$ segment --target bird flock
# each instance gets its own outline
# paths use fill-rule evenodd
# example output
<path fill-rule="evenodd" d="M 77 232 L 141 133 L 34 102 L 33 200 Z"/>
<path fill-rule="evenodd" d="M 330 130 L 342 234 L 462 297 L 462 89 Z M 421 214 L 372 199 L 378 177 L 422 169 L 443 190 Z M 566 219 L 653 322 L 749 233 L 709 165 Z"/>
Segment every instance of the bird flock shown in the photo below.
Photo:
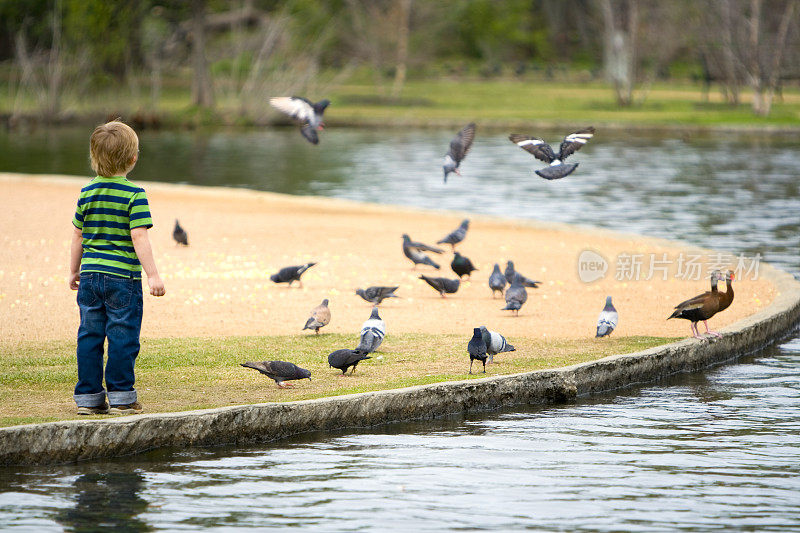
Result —
<path fill-rule="evenodd" d="M 380 317 L 379 306 L 386 298 L 399 298 L 395 293 L 400 286 L 370 286 L 356 289 L 355 294 L 373 305 L 370 316 L 361 327 L 356 348 L 337 349 L 328 355 L 329 366 L 341 371 L 341 376 L 354 373 L 359 362 L 370 359 L 383 342 L 387 330 L 385 321 Z M 565 163 L 567 158 L 582 148 L 595 135 L 594 127 L 587 127 L 564 136 L 557 153 L 541 138 L 514 133 L 508 136 L 510 141 L 548 165 L 534 172 L 544 180 L 564 179 L 576 170 L 578 163 Z M 690 321 L 693 337 L 702 338 L 697 329 L 698 322 L 703 321 L 708 336 L 720 336 L 717 332 L 709 330 L 707 320 L 730 305 L 733 299 L 731 284 L 734 278 L 732 270 L 724 276 L 715 270 L 711 277 L 711 290 L 679 304 L 668 318 L 682 318 Z M 438 241 L 436 245 L 449 245 L 453 256 L 450 266 L 456 278 L 420 274 L 420 278 L 443 298 L 457 292 L 464 278 L 471 279 L 472 273 L 478 271 L 470 259 L 455 249 L 465 239 L 471 222 L 465 218 L 458 227 Z M 528 288 L 538 289 L 542 282 L 527 277 L 515 269 L 513 261 L 508 260 L 504 271 L 500 270 L 500 264 L 495 262 L 487 283 L 494 299 L 500 293 L 507 304 L 501 309 L 511 311 L 515 317 L 528 300 Z M 315 145 L 319 143 L 319 132 L 324 129 L 323 114 L 330 102 L 327 98 L 315 103 L 305 98 L 293 96 L 270 98 L 270 104 L 300 124 L 300 132 L 305 139 Z M 477 359 L 486 373 L 486 364 L 493 364 L 495 355 L 516 350 L 504 336 L 483 326 L 473 328 L 473 335 L 466 345 L 470 360 L 469 375 Z M 286 381 L 311 379 L 311 372 L 287 361 L 242 362 L 241 366 L 254 369 L 274 380 L 279 388 L 291 387 Z M 450 143 L 443 165 L 444 184 L 450 174 L 462 175 L 459 169 L 475 139 L 476 123 L 470 122 L 460 130 Z M 440 271 L 441 265 L 427 254 L 443 255 L 445 251 L 439 247 L 412 240 L 408 234 L 402 234 L 402 249 L 404 256 L 412 262 L 414 271 L 420 265 Z M 610 336 L 618 325 L 618 314 L 609 295 L 597 321 L 596 338 Z M 302 330 L 313 330 L 316 336 L 332 319 L 329 299 L 325 299 L 312 310 Z M 302 285 L 301 276 L 317 262 L 284 267 L 269 277 L 273 282 Z M 178 245 L 188 246 L 188 235 L 176 219 L 173 237 Z M 727 293 L 718 292 L 717 281 L 727 281 Z"/>

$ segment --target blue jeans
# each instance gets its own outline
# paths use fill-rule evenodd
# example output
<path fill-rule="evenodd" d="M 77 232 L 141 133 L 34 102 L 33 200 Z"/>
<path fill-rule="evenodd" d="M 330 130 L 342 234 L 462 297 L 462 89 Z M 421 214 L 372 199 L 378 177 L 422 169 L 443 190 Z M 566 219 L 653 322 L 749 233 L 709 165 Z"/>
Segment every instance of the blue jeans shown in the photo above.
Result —
<path fill-rule="evenodd" d="M 78 407 L 96 407 L 104 404 L 107 392 L 103 387 L 104 373 L 103 369 L 104 341 L 108 338 L 108 355 L 105 373 L 108 400 L 111 405 L 128 405 L 138 400 L 134 387 L 134 364 L 140 349 L 139 340 L 143 310 L 142 284 L 140 280 L 93 272 L 81 274 L 77 298 L 81 320 L 78 332 L 77 347 L 78 380 L 73 397 Z"/>

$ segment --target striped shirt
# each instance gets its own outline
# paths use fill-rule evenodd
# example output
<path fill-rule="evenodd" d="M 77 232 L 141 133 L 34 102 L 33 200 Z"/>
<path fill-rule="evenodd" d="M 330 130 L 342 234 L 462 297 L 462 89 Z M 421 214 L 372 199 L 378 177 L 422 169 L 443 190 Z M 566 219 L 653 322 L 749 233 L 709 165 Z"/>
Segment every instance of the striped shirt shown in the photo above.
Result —
<path fill-rule="evenodd" d="M 89 184 L 82 188 L 73 220 L 73 225 L 82 231 L 82 247 L 81 272 L 100 272 L 128 278 L 141 279 L 141 265 L 135 251 L 131 237 L 131 230 L 138 227 L 149 228 L 153 226 L 148 203 L 144 189 L 134 185 L 123 176 L 107 177 L 97 176 Z"/>

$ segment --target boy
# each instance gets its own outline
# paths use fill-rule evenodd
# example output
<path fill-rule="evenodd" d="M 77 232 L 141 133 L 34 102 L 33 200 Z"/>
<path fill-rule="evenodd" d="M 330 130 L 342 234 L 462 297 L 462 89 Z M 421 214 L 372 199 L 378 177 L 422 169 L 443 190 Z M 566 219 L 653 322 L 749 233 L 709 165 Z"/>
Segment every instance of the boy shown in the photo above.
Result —
<path fill-rule="evenodd" d="M 90 138 L 90 163 L 97 176 L 89 184 L 82 188 L 73 220 L 74 230 L 70 250 L 70 289 L 78 291 L 77 298 L 81 318 L 77 341 L 78 382 L 73 395 L 80 414 L 125 414 L 140 413 L 142 408 L 134 388 L 134 364 L 140 348 L 139 338 L 143 311 L 141 276 L 142 267 L 146 273 L 151 296 L 164 296 L 165 289 L 154 260 L 147 232 L 152 223 L 145 191 L 129 182 L 125 176 L 133 169 L 138 157 L 138 137 L 130 127 L 120 121 L 112 121 L 97 127 Z M 103 387 L 103 350 L 106 337 L 108 341 L 108 358 L 105 370 L 106 391 Z"/>

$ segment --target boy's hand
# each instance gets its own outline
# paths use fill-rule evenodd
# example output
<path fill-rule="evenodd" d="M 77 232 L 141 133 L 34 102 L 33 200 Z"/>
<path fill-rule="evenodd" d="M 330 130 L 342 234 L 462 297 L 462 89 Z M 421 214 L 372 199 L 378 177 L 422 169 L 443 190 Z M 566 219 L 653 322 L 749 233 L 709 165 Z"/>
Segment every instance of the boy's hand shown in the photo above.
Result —
<path fill-rule="evenodd" d="M 78 290 L 79 286 L 80 272 L 73 272 L 75 273 L 71 273 L 69 279 L 69 283 L 70 289 L 74 290 Z"/>
<path fill-rule="evenodd" d="M 148 285 L 150 289 L 150 295 L 158 297 L 165 295 L 165 286 L 162 280 L 161 281 L 160 275 L 157 274 L 153 276 L 148 276 Z"/>

